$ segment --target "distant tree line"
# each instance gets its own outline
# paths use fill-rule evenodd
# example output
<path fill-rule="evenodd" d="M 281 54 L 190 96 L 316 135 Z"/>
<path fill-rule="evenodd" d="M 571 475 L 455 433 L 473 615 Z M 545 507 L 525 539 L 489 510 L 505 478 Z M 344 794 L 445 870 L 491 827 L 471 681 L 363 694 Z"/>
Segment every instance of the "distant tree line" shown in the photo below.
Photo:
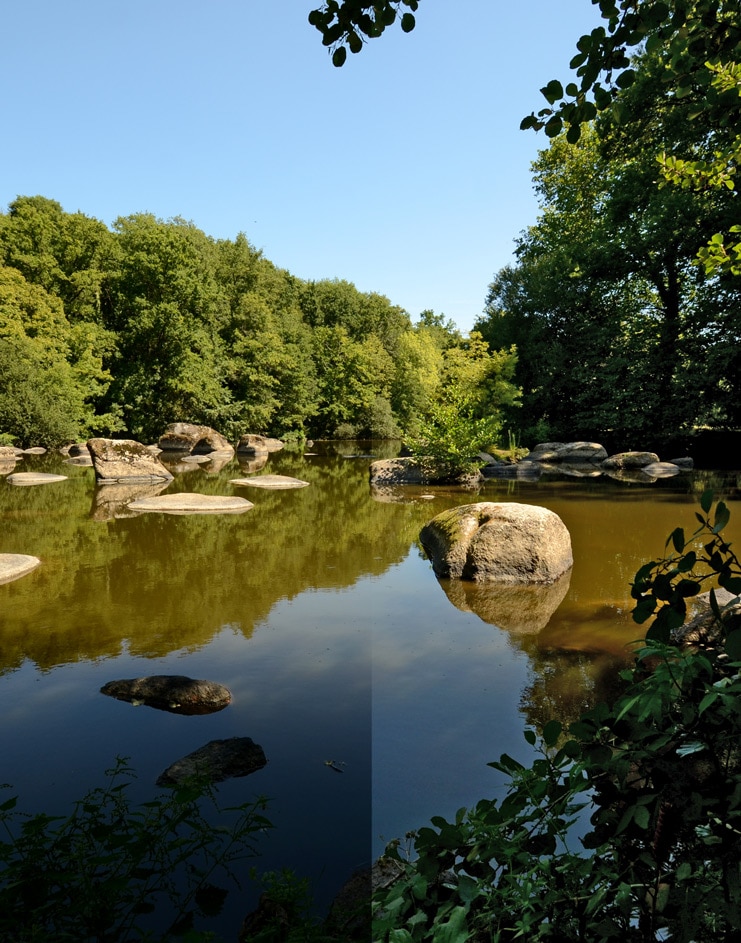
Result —
<path fill-rule="evenodd" d="M 247 431 L 285 436 L 413 436 L 439 403 L 464 390 L 470 413 L 498 417 L 501 404 L 516 402 L 517 392 L 511 382 L 516 358 L 515 351 L 491 352 L 479 336 L 464 337 L 445 316 L 426 310 L 414 324 L 408 313 L 378 293 L 362 293 L 345 280 L 303 281 L 271 263 L 240 234 L 233 240 L 214 240 L 190 222 L 177 218 L 165 221 L 145 213 L 120 218 L 110 227 L 81 213 L 68 213 L 52 198 L 20 196 L 0 216 L 0 433 L 20 444 L 57 444 L 93 434 L 128 435 L 146 442 L 159 436 L 168 422 L 187 421 L 211 425 L 231 438 Z"/>

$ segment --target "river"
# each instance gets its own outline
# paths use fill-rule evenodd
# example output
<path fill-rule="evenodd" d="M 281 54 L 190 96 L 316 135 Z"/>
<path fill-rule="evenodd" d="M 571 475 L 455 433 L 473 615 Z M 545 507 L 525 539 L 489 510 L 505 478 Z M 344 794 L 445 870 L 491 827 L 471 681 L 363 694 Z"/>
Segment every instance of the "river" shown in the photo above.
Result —
<path fill-rule="evenodd" d="M 567 721 L 597 697 L 608 697 L 641 629 L 631 619 L 630 579 L 641 564 L 662 554 L 667 536 L 678 525 L 691 533 L 701 491 L 712 486 L 731 506 L 730 540 L 741 532 L 737 472 L 693 472 L 650 484 L 544 475 L 539 481 L 488 480 L 477 490 L 407 487 L 379 496 L 368 487 L 368 463 L 394 448 L 365 443 L 318 443 L 311 454 L 288 450 L 272 454 L 265 470 L 310 482 L 300 490 L 258 491 L 229 483 L 247 472 L 235 459 L 220 469 L 178 465 L 168 490 L 242 495 L 255 507 L 241 515 L 134 514 L 114 501 L 109 486 L 96 487 L 93 469 L 66 464 L 60 455 L 28 456 L 16 468 L 66 474 L 65 482 L 20 488 L 0 479 L 0 553 L 29 553 L 43 561 L 33 573 L 0 587 L 0 780 L 11 784 L 24 810 L 58 812 L 100 781 L 117 756 L 127 757 L 138 776 L 134 795 L 146 800 L 164 767 L 212 739 L 247 735 L 262 746 L 269 762 L 261 771 L 218 787 L 228 803 L 267 795 L 274 829 L 264 840 L 260 868 L 290 868 L 310 878 L 319 907 L 325 907 L 348 874 L 380 854 L 386 841 L 502 789 L 488 763 L 504 752 L 527 757 L 522 727 L 556 716 Z M 437 580 L 417 541 L 420 528 L 445 507 L 486 500 L 539 504 L 559 514 L 571 533 L 575 560 L 567 593 L 545 628 L 492 625 L 478 601 Z M 232 705 L 214 715 L 184 716 L 110 699 L 99 692 L 106 681 L 152 674 L 178 674 L 222 682 L 232 691 Z M 230 898 L 220 928 L 225 939 L 234 939 L 239 918 L 255 904 L 250 888 Z"/>

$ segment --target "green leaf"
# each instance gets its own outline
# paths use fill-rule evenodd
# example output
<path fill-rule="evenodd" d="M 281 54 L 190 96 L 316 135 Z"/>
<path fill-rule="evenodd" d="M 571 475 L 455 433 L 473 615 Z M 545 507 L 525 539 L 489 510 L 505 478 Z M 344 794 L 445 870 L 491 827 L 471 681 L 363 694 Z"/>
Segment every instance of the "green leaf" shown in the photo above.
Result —
<path fill-rule="evenodd" d="M 708 490 L 701 495 L 700 502 L 701 509 L 707 514 L 709 512 L 712 505 L 714 495 L 712 491 Z"/>
<path fill-rule="evenodd" d="M 735 662 L 741 661 L 741 630 L 736 630 L 728 634 L 725 641 L 725 650 L 731 660 Z"/>
<path fill-rule="evenodd" d="M 523 733 L 524 739 L 532 746 L 534 746 L 536 742 L 536 735 L 535 731 L 528 727 Z"/>
<path fill-rule="evenodd" d="M 685 537 L 683 528 L 679 527 L 671 533 L 669 540 L 671 540 L 677 553 L 682 553 L 685 546 Z"/>
<path fill-rule="evenodd" d="M 548 85 L 540 90 L 548 102 L 552 105 L 564 97 L 564 92 L 563 87 L 560 81 L 554 79 L 549 82 Z"/>
<path fill-rule="evenodd" d="M 347 49 L 343 46 L 339 46 L 334 52 L 332 56 L 332 62 L 335 67 L 342 67 L 346 60 L 347 54 Z"/>
<path fill-rule="evenodd" d="M 544 127 L 546 135 L 550 138 L 556 137 L 562 131 L 562 120 L 559 116 L 555 115 L 546 122 L 545 127 Z"/>
<path fill-rule="evenodd" d="M 413 14 L 408 12 L 403 14 L 401 21 L 401 27 L 404 32 L 407 33 L 411 32 L 415 27 L 416 23 L 415 18 Z"/>
<path fill-rule="evenodd" d="M 713 530 L 711 531 L 715 534 L 720 533 L 725 527 L 730 519 L 730 511 L 722 500 L 716 507 Z"/>
<path fill-rule="evenodd" d="M 564 726 L 558 720 L 552 720 L 547 723 L 543 729 L 543 738 L 547 747 L 551 747 L 555 745 L 561 735 Z"/>

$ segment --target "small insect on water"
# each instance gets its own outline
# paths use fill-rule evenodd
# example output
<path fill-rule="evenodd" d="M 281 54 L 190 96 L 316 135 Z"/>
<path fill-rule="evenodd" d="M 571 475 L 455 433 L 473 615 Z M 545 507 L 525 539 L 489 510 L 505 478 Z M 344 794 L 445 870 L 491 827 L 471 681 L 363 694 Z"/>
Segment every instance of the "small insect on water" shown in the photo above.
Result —
<path fill-rule="evenodd" d="M 326 760 L 324 763 L 324 765 L 337 772 L 345 772 L 342 768 L 346 765 L 344 761 Z"/>

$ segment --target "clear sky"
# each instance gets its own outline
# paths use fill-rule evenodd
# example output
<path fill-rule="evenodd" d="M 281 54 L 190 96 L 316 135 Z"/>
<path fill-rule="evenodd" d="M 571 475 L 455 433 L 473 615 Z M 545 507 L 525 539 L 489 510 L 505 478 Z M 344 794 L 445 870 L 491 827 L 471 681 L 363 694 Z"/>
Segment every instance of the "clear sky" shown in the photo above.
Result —
<path fill-rule="evenodd" d="M 483 308 L 487 287 L 496 272 L 511 261 L 514 237 L 537 218 L 529 166 L 546 137 L 518 130 L 522 116 L 546 104 L 538 90 L 554 77 L 565 81 L 577 39 L 600 21 L 589 0 L 421 0 L 415 31 L 405 36 L 396 25 L 337 70 L 306 15 L 319 2 L 297 0 L 15 0 L 0 11 L 2 114 L 0 150 L 0 206 L 4 211 L 15 196 L 40 194 L 111 225 L 117 217 L 147 211 L 163 219 L 181 215 L 215 238 L 234 238 L 240 231 L 275 264 L 304 279 L 339 278 L 353 282 L 361 291 L 377 291 L 407 310 L 415 321 L 426 307 L 451 318 L 466 332 Z"/>

